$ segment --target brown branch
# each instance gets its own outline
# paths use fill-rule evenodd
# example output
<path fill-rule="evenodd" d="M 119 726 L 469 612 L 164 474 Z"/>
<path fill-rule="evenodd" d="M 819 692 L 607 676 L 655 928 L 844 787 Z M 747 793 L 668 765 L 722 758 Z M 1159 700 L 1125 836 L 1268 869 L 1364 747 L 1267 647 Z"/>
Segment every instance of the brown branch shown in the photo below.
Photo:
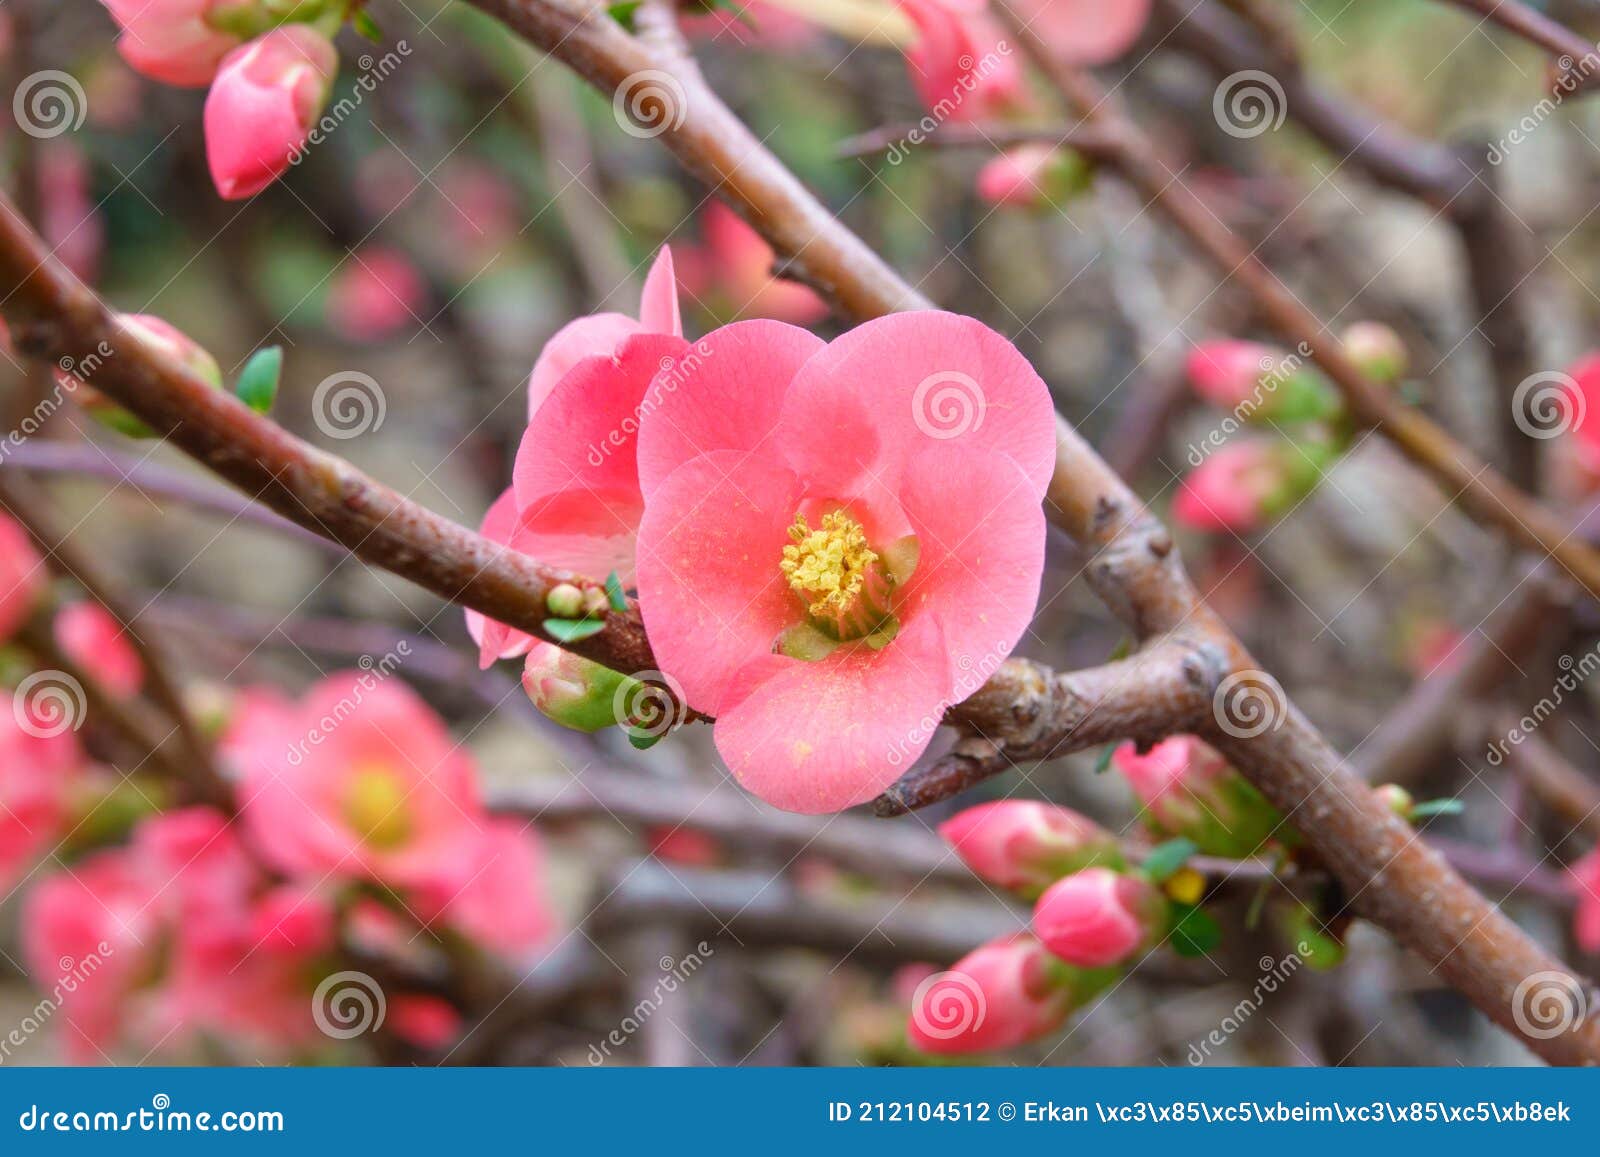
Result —
<path fill-rule="evenodd" d="M 1593 82 L 1597 47 L 1557 21 L 1517 0 L 1441 0 L 1448 4 L 1476 14 L 1544 50 L 1554 58 L 1555 74 L 1554 85 L 1573 92 Z"/>
<path fill-rule="evenodd" d="M 1600 839 L 1600 785 L 1573 765 L 1566 757 L 1541 735 L 1527 732 L 1522 718 L 1509 710 L 1494 717 L 1495 737 L 1505 743 L 1505 759 L 1544 804 L 1577 832 L 1581 830 L 1591 839 Z M 1521 740 L 1507 743 L 1505 737 L 1520 732 Z"/>
<path fill-rule="evenodd" d="M 915 140 L 917 148 L 983 148 L 991 151 L 1024 144 L 1046 144 L 1074 150 L 1091 159 L 1113 156 L 1121 144 L 1103 130 L 1080 126 L 1040 125 L 1035 126 L 994 123 L 965 124 L 944 122 L 930 133 L 917 122 L 886 125 L 843 140 L 836 146 L 835 155 L 841 159 L 864 157 L 888 151 L 909 140 Z"/>

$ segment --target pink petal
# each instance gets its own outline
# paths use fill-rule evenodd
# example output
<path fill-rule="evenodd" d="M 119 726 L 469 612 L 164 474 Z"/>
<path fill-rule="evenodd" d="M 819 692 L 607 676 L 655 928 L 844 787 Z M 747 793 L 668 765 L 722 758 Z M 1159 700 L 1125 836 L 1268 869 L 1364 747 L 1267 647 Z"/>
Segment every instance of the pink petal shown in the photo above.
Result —
<path fill-rule="evenodd" d="M 601 578 L 615 568 L 626 581 L 631 575 L 632 542 L 643 506 L 637 467 L 638 431 L 653 379 L 686 348 L 681 339 L 665 335 L 639 334 L 627 339 L 614 355 L 583 359 L 557 384 L 528 427 L 517 455 L 513 483 L 521 519 L 514 545 L 542 561 Z"/>
<path fill-rule="evenodd" d="M 533 637 L 469 609 L 465 613 L 468 633 L 479 648 L 480 667 L 486 669 L 498 660 L 516 658 L 526 654 L 535 642 Z M 518 528 L 519 518 L 513 491 L 509 489 L 490 506 L 479 532 L 491 541 L 504 546 L 510 546 Z"/>
<path fill-rule="evenodd" d="M 841 431 L 869 424 L 880 444 L 871 471 L 892 487 L 913 461 L 942 445 L 956 445 L 977 455 L 1006 454 L 1016 461 L 1041 499 L 1054 469 L 1055 419 L 1048 388 L 1009 340 L 973 319 L 935 310 L 892 314 L 852 329 L 805 363 L 785 398 L 779 438 L 791 463 L 839 462 Z M 859 457 L 859 444 L 845 458 Z"/>
<path fill-rule="evenodd" d="M 1099 65 L 1120 57 L 1137 41 L 1149 18 L 1151 0 L 1015 0 L 1018 12 L 1061 59 L 1077 65 Z"/>
<path fill-rule="evenodd" d="M 1010 652 L 1030 624 L 1039 596 L 1047 528 L 1040 500 L 1018 468 L 1004 457 L 975 453 L 956 444 L 927 453 L 909 466 L 900 498 L 919 544 L 918 565 L 896 605 L 902 622 L 930 615 L 942 624 L 947 651 L 956 676 L 955 702 L 975 693 Z"/>
<path fill-rule="evenodd" d="M 648 494 L 679 466 L 701 455 L 726 449 L 779 457 L 779 450 L 768 438 L 777 424 L 785 393 L 802 365 L 826 347 L 822 341 L 805 330 L 770 320 L 753 320 L 724 326 L 707 335 L 684 354 L 674 372 L 663 378 L 658 401 L 642 431 L 638 457 L 641 488 Z"/>
<path fill-rule="evenodd" d="M 684 335 L 673 259 L 670 247 L 664 245 L 659 252 L 645 281 L 640 308 L 640 323 L 645 331 L 680 336 Z"/>
<path fill-rule="evenodd" d="M 740 668 L 769 654 L 780 632 L 802 619 L 803 611 L 782 577 L 779 564 L 802 492 L 798 481 L 788 469 L 764 459 L 747 461 L 738 451 L 719 451 L 685 464 L 652 491 L 639 532 L 638 587 L 646 628 L 663 670 L 680 683 L 691 706 L 715 715 Z M 737 480 L 728 476 L 737 467 Z"/>
<path fill-rule="evenodd" d="M 535 363 L 529 379 L 529 416 L 531 420 L 559 381 L 582 360 L 590 357 L 611 355 L 628 337 L 643 332 L 645 327 L 635 320 L 620 313 L 601 313 L 577 319 L 562 327 L 547 341 Z"/>
<path fill-rule="evenodd" d="M 771 654 L 747 666 L 734 682 L 715 726 L 714 737 L 719 753 L 744 788 L 776 807 L 809 815 L 834 812 L 866 802 L 893 784 L 926 748 L 942 716 L 948 685 L 944 640 L 936 622 L 926 619 L 903 630 L 898 638 L 878 652 L 862 645 L 843 648 L 824 660 L 808 662 Z"/>

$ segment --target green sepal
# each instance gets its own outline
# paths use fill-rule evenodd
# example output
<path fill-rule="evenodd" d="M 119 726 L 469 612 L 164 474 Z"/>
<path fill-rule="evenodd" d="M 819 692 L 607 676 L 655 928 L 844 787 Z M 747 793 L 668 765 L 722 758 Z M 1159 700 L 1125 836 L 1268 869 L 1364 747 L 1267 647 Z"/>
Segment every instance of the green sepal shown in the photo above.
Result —
<path fill-rule="evenodd" d="M 1151 851 L 1144 859 L 1141 866 L 1145 875 L 1154 883 L 1163 883 L 1183 867 L 1190 857 L 1197 853 L 1199 849 L 1195 843 L 1185 837 L 1179 837 L 1164 842 Z"/>
<path fill-rule="evenodd" d="M 282 347 L 272 346 L 258 351 L 248 360 L 236 383 L 235 395 L 247 406 L 257 414 L 268 415 L 274 406 L 280 385 L 283 359 Z"/>
<path fill-rule="evenodd" d="M 1414 820 L 1443 815 L 1461 815 L 1465 809 L 1464 801 L 1456 798 L 1440 798 L 1416 804 L 1411 808 L 1409 819 Z"/>
<path fill-rule="evenodd" d="M 592 637 L 605 629 L 604 620 L 590 619 L 572 619 L 550 618 L 543 621 L 543 627 L 552 638 L 561 643 L 573 643 Z"/>
<path fill-rule="evenodd" d="M 628 608 L 627 598 L 619 576 L 616 571 L 612 571 L 605 580 L 605 588 L 611 608 L 617 612 L 625 612 Z"/>

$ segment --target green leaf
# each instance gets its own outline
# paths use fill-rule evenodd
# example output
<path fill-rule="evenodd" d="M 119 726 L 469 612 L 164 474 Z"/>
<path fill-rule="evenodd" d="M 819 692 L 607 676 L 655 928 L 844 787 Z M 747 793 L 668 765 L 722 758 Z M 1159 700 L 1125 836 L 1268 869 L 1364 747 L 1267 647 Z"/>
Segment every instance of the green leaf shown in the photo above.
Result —
<path fill-rule="evenodd" d="M 626 29 L 632 32 L 634 16 L 641 4 L 641 0 L 620 0 L 620 2 L 610 4 L 607 10 L 609 15 Z"/>
<path fill-rule="evenodd" d="M 605 580 L 605 587 L 611 607 L 614 611 L 625 612 L 628 608 L 627 598 L 617 571 L 612 571 Z"/>
<path fill-rule="evenodd" d="M 1187 957 L 1201 956 L 1213 950 L 1221 943 L 1222 929 L 1215 919 L 1198 907 L 1177 905 L 1178 916 L 1172 931 L 1173 946 L 1179 955 Z"/>
<path fill-rule="evenodd" d="M 548 634 L 558 642 L 567 643 L 577 642 L 592 637 L 605 629 L 604 620 L 588 619 L 576 620 L 572 619 L 550 618 L 543 621 L 543 625 Z"/>
<path fill-rule="evenodd" d="M 1093 771 L 1095 775 L 1103 774 L 1109 767 L 1118 745 L 1112 744 L 1104 747 L 1098 757 Z"/>
<path fill-rule="evenodd" d="M 249 359 L 239 377 L 235 387 L 236 396 L 254 412 L 264 415 L 270 413 L 276 399 L 281 377 L 283 354 L 281 347 L 273 346 L 258 351 Z"/>
<path fill-rule="evenodd" d="M 665 734 L 654 734 L 640 730 L 627 729 L 628 742 L 635 748 L 642 751 L 650 749 L 663 739 Z"/>
<path fill-rule="evenodd" d="M 1464 812 L 1465 806 L 1463 800 L 1452 798 L 1442 798 L 1415 804 L 1411 810 L 1410 818 L 1414 820 L 1442 815 L 1456 815 Z"/>
<path fill-rule="evenodd" d="M 1165 881 L 1182 868 L 1188 859 L 1198 851 L 1197 845 L 1186 837 L 1180 837 L 1165 842 L 1155 848 L 1143 861 L 1142 867 L 1146 875 L 1154 882 L 1159 883 Z"/>
<path fill-rule="evenodd" d="M 361 9 L 355 13 L 352 19 L 352 27 L 359 35 L 373 42 L 381 42 L 382 38 L 381 30 L 376 21 L 367 10 Z"/>

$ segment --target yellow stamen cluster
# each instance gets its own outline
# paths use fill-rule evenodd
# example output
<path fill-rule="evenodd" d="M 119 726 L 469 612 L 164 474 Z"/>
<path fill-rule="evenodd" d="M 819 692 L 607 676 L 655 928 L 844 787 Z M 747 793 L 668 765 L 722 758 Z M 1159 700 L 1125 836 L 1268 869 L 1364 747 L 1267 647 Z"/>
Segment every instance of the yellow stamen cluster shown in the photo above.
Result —
<path fill-rule="evenodd" d="M 392 849 L 404 845 L 411 836 L 411 823 L 405 804 L 406 789 L 397 776 L 389 769 L 380 765 L 361 766 L 352 776 L 343 801 L 346 821 L 365 843 L 378 849 Z"/>
<path fill-rule="evenodd" d="M 798 515 L 788 531 L 795 545 L 784 546 L 780 567 L 792 589 L 805 599 L 813 614 L 827 621 L 848 614 L 858 603 L 879 557 L 867 544 L 866 534 L 861 524 L 842 511 L 834 511 L 823 516 L 820 529 L 811 530 L 804 515 Z"/>

